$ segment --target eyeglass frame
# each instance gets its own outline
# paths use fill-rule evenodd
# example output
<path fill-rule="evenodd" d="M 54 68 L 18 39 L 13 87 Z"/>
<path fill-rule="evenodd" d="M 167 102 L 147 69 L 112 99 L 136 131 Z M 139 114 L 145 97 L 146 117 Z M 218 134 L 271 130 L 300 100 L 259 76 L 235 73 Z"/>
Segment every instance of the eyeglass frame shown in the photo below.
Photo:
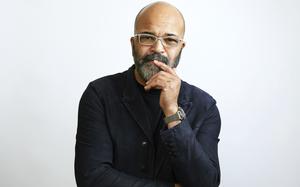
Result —
<path fill-rule="evenodd" d="M 157 36 L 153 34 L 147 33 L 138 33 L 133 36 L 136 37 L 137 37 L 139 44 L 146 46 L 152 46 L 159 40 L 160 40 L 163 46 L 168 47 L 166 48 L 178 47 L 178 46 L 180 42 L 184 42 L 184 40 L 176 36 L 177 35 L 171 36 Z M 140 41 L 140 35 L 146 35 L 155 37 L 157 39 L 152 43 L 154 44 L 142 44 Z M 169 46 L 165 43 L 164 38 L 168 38 L 169 37 L 174 37 L 175 40 L 175 37 L 177 41 L 178 39 L 178 44 L 175 46 Z"/>

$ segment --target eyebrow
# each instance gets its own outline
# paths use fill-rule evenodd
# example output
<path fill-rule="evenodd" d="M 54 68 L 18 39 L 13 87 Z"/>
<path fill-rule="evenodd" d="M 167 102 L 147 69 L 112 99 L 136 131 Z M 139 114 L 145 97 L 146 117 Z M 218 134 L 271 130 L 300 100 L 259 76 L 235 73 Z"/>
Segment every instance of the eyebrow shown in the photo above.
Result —
<path fill-rule="evenodd" d="M 141 34 L 150 34 L 156 36 L 153 32 L 143 31 L 145 32 L 141 32 Z M 178 36 L 172 33 L 167 33 L 166 36 L 173 36 L 178 37 Z"/>

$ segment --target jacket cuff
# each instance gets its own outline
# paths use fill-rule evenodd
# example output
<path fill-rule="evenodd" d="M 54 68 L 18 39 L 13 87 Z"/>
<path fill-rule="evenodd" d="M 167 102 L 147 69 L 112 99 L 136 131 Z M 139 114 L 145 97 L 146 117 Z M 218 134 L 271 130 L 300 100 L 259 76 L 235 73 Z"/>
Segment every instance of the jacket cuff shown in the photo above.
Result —
<path fill-rule="evenodd" d="M 192 130 L 186 118 L 182 122 L 171 128 L 164 127 L 161 131 L 160 129 L 160 134 L 162 141 L 164 144 L 170 157 L 172 158 L 176 158 L 179 154 L 179 148 L 177 144 L 177 138 L 182 139 L 183 142 L 185 140 L 182 138 L 190 136 L 192 132 Z M 183 137 L 181 138 L 178 137 Z"/>

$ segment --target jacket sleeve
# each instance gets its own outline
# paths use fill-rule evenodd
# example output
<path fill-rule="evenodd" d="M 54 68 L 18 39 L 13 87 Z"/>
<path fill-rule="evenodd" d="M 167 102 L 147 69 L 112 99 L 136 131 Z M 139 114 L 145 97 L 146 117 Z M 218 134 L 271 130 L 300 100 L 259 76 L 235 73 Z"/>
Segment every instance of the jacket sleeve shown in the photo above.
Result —
<path fill-rule="evenodd" d="M 220 170 L 218 158 L 218 134 L 219 136 L 221 122 L 218 109 L 214 101 L 214 103 L 208 110 L 205 115 L 204 119 L 192 120 L 194 129 L 191 128 L 190 122 L 186 119 L 176 126 L 166 130 L 161 130 L 161 137 L 169 154 L 175 175 L 180 184 L 184 187 L 215 187 L 219 186 L 220 180 Z"/>
<path fill-rule="evenodd" d="M 153 181 L 148 179 L 144 179 L 129 175 L 121 171 L 114 169 L 113 156 L 114 152 L 114 148 L 108 128 L 105 115 L 105 109 L 100 97 L 96 92 L 91 83 L 82 95 L 79 105 L 78 118 L 78 125 L 76 137 L 75 156 L 75 174 L 76 182 L 78 187 L 131 187 L 173 187 L 175 184 L 159 181 Z"/>

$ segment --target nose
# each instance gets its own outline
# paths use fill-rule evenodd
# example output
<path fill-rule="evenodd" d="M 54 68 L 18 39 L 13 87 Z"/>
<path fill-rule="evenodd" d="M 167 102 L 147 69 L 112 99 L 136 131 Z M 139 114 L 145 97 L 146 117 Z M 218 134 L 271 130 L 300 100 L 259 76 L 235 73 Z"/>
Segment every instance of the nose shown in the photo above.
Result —
<path fill-rule="evenodd" d="M 162 39 L 158 39 L 153 45 L 151 48 L 152 52 L 154 52 L 164 54 L 165 53 L 165 49 L 163 44 L 161 40 Z"/>

